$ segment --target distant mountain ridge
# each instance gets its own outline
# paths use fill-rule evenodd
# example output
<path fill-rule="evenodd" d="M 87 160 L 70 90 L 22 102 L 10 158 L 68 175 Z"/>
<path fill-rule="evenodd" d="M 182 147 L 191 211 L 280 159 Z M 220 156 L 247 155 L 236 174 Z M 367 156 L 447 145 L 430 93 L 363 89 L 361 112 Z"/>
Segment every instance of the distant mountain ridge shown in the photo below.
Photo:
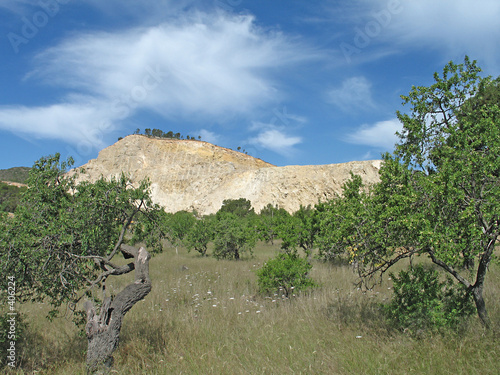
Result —
<path fill-rule="evenodd" d="M 153 138 L 140 135 L 130 135 L 101 151 L 96 159 L 91 160 L 83 166 L 85 174 L 78 176 L 79 180 L 95 181 L 102 176 L 107 178 L 120 176 L 122 172 L 129 175 L 132 183 L 137 183 L 145 178 L 150 178 L 153 200 L 165 208 L 166 212 L 188 211 L 195 210 L 201 214 L 209 214 L 217 212 L 225 199 L 245 198 L 251 201 L 256 213 L 270 203 L 291 212 L 298 210 L 301 205 L 312 205 L 332 198 L 341 191 L 342 184 L 350 177 L 351 172 L 361 176 L 365 183 L 371 184 L 379 181 L 380 160 L 366 161 L 357 161 L 339 164 L 277 167 L 264 161 L 242 153 L 201 141 L 191 140 L 177 140 Z"/>
<path fill-rule="evenodd" d="M 24 184 L 28 178 L 29 172 L 32 169 L 28 167 L 14 167 L 12 168 L 0 170 L 0 181 L 17 183 Z"/>

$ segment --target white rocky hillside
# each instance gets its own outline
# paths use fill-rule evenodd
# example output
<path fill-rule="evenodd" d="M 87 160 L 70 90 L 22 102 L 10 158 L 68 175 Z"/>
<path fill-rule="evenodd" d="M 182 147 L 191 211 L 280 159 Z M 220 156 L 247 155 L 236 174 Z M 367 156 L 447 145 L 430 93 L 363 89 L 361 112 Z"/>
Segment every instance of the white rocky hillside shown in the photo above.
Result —
<path fill-rule="evenodd" d="M 92 160 L 82 167 L 87 172 L 79 178 L 94 181 L 102 176 L 107 177 L 118 176 L 123 172 L 130 176 L 131 182 L 136 183 L 147 177 L 152 182 L 152 196 L 154 201 L 164 207 L 167 212 L 175 212 L 181 210 L 195 210 L 201 214 L 209 214 L 217 212 L 225 199 L 237 199 L 242 197 L 251 201 L 257 213 L 269 203 L 285 209 L 290 212 L 296 211 L 301 205 L 305 206 L 332 198 L 336 193 L 340 193 L 342 184 L 350 177 L 350 172 L 361 176 L 365 183 L 371 184 L 379 181 L 380 160 L 368 161 L 355 161 L 341 164 L 277 167 L 256 158 L 202 141 L 152 138 L 140 135 L 130 135 L 100 152 L 97 159 Z"/>

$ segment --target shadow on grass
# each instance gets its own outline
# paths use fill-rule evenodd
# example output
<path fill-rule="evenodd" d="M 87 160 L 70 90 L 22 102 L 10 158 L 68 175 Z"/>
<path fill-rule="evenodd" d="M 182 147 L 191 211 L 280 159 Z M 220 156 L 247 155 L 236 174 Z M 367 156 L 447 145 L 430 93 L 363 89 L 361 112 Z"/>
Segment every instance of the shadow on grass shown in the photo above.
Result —
<path fill-rule="evenodd" d="M 20 363 L 18 368 L 25 373 L 55 373 L 55 370 L 60 367 L 62 363 L 82 364 L 85 362 L 85 358 L 87 347 L 87 342 L 86 338 L 77 332 L 66 336 L 62 340 L 59 338 L 57 342 L 48 341 L 42 332 L 34 331 L 28 327 L 24 338 L 22 347 L 19 352 Z"/>
<path fill-rule="evenodd" d="M 326 306 L 325 313 L 328 319 L 339 326 L 339 328 L 349 326 L 358 327 L 362 327 L 388 334 L 392 331 L 390 325 L 385 316 L 381 302 L 374 298 L 370 298 L 364 294 L 357 295 L 354 293 L 349 295 L 338 295 Z"/>

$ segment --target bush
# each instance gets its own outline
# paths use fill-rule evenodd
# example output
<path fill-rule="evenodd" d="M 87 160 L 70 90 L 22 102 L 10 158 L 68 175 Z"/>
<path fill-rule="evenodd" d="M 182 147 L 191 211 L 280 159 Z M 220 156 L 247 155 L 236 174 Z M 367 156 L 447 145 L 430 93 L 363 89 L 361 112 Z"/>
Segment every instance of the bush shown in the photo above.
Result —
<path fill-rule="evenodd" d="M 393 325 L 400 330 L 416 333 L 423 330 L 433 330 L 446 327 L 456 329 L 463 320 L 474 313 L 474 307 L 467 291 L 461 284 L 456 285 L 451 278 L 447 277 L 446 281 L 439 281 L 439 272 L 419 265 L 407 271 L 400 271 L 397 277 L 392 273 L 394 295 L 390 303 L 384 307 L 385 313 Z"/>
<path fill-rule="evenodd" d="M 281 296 L 290 297 L 294 291 L 303 290 L 317 285 L 313 280 L 308 277 L 309 272 L 313 266 L 305 259 L 301 258 L 294 253 L 279 254 L 276 258 L 270 260 L 260 269 L 257 272 L 259 291 L 264 294 L 268 294 L 277 293 Z"/>

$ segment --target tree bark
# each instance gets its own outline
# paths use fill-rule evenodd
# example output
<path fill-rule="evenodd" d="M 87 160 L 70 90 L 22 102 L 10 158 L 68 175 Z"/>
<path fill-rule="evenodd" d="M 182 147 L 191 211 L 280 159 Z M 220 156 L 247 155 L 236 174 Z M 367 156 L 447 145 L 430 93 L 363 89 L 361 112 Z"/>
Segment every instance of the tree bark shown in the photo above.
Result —
<path fill-rule="evenodd" d="M 473 287 L 471 288 L 472 294 L 476 307 L 478 315 L 483 325 L 488 329 L 491 327 L 490 321 L 488 316 L 485 302 L 482 293 L 482 286 L 478 287 Z"/>
<path fill-rule="evenodd" d="M 121 250 L 125 257 L 134 257 L 134 263 L 128 265 L 135 269 L 135 281 L 124 288 L 113 300 L 109 297 L 104 300 L 98 316 L 92 302 L 88 301 L 84 305 L 87 315 L 86 333 L 88 338 L 87 365 L 87 370 L 89 374 L 105 374 L 109 372 L 113 364 L 113 353 L 118 346 L 120 332 L 124 315 L 139 301 L 146 297 L 152 289 L 151 282 L 149 275 L 149 261 L 151 257 L 144 247 L 138 249 L 127 245 L 121 245 Z"/>

